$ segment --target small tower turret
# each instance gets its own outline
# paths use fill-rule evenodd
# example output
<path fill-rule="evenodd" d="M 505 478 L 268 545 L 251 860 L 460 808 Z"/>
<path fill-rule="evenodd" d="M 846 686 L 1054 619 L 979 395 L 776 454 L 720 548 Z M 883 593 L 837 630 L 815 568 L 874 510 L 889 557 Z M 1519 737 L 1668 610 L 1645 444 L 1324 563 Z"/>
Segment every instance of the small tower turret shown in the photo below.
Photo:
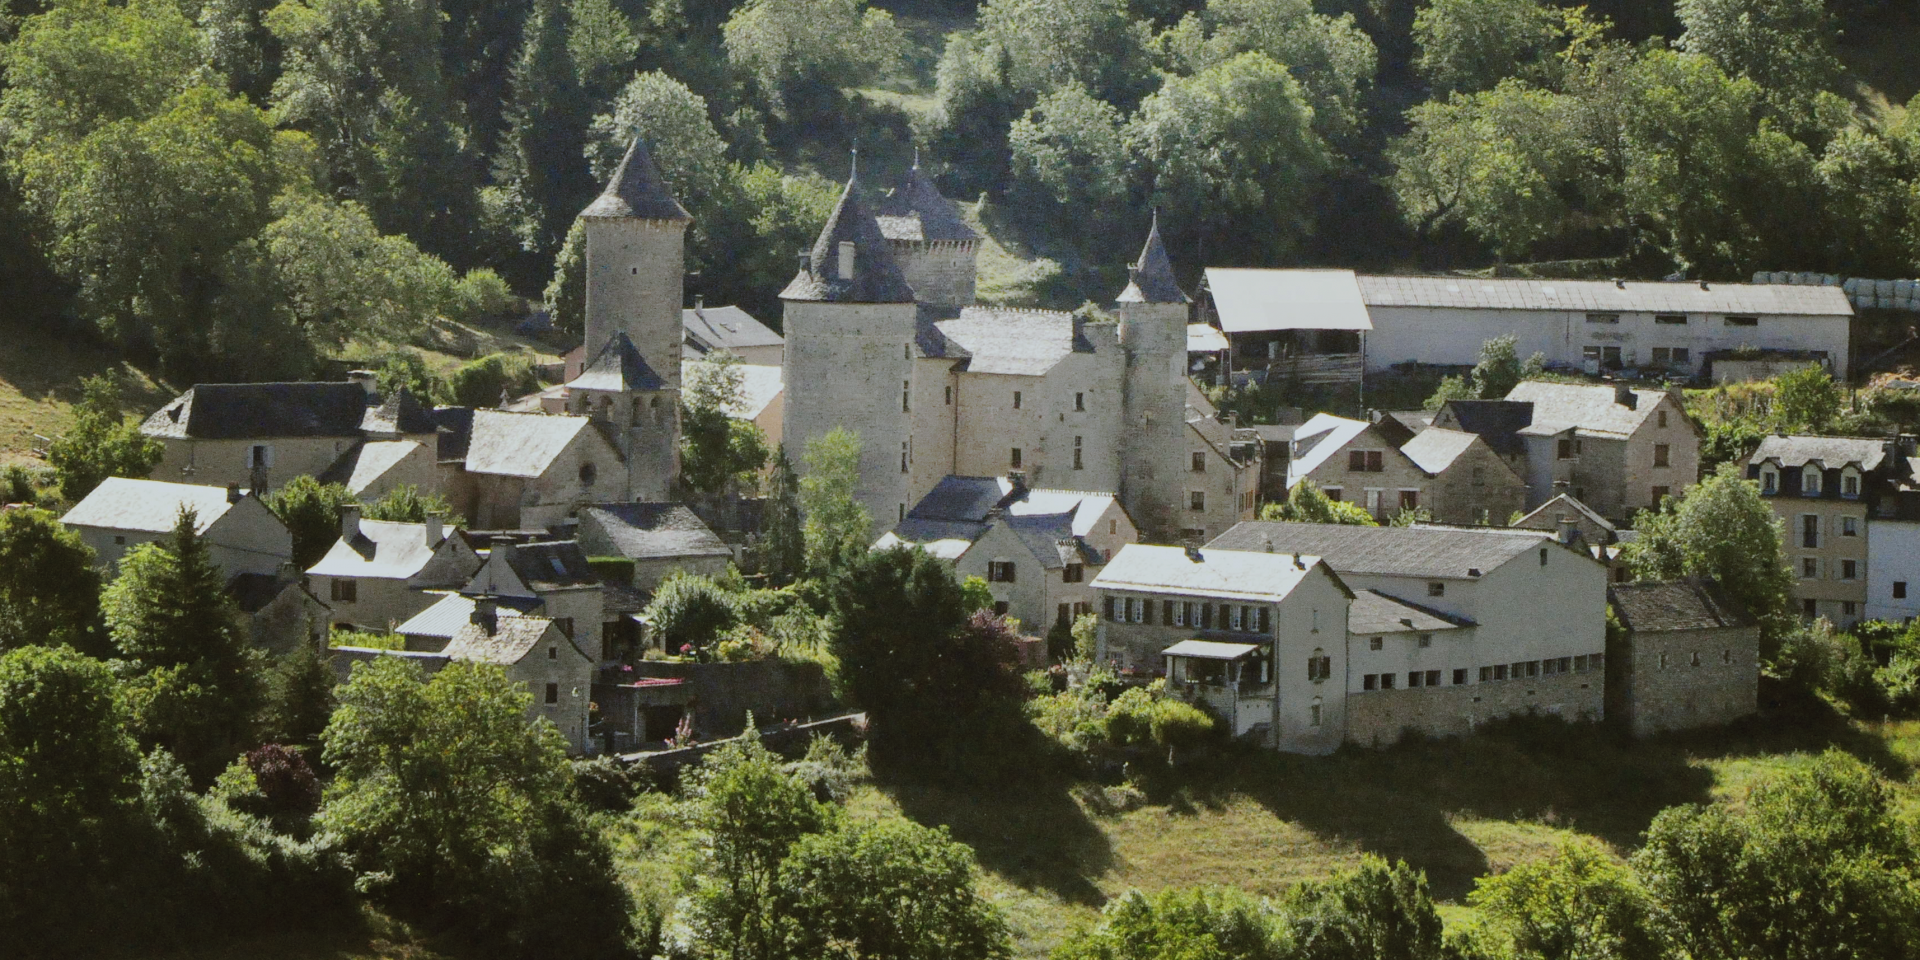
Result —
<path fill-rule="evenodd" d="M 917 155 L 905 182 L 876 205 L 876 219 L 896 262 L 918 302 L 949 314 L 975 302 L 979 235 L 965 222 L 957 206 L 941 194 L 932 180 L 921 170 Z"/>
<path fill-rule="evenodd" d="M 1117 299 L 1119 338 L 1126 364 L 1121 443 L 1121 500 L 1146 537 L 1164 542 L 1177 538 L 1183 525 L 1178 521 L 1186 500 L 1186 331 L 1191 302 L 1179 286 L 1159 232 L 1157 210 L 1138 261 L 1129 265 L 1129 284 Z"/>

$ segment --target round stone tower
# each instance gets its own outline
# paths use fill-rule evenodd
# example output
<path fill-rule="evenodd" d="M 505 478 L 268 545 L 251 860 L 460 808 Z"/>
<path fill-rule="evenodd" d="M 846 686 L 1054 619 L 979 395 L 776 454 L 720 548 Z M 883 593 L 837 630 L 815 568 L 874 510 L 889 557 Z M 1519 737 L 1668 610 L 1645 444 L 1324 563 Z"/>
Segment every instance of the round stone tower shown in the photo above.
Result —
<path fill-rule="evenodd" d="M 1176 541 L 1183 527 L 1179 520 L 1185 504 L 1186 331 L 1191 302 L 1178 285 L 1158 230 L 1157 214 L 1138 261 L 1129 266 L 1130 283 L 1117 299 L 1119 342 L 1125 357 L 1120 499 L 1146 539 L 1163 543 Z"/>

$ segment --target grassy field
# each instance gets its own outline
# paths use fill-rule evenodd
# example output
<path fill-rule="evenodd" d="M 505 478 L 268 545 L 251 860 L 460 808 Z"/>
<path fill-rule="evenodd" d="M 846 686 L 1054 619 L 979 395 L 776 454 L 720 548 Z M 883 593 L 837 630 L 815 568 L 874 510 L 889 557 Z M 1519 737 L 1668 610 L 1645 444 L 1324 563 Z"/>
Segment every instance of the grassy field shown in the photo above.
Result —
<path fill-rule="evenodd" d="M 13 462 L 39 463 L 32 452 L 45 446 L 35 438 L 58 436 L 72 421 L 72 407 L 80 398 L 79 379 L 112 371 L 122 374 L 125 406 L 130 415 L 142 417 L 174 393 L 169 387 L 116 357 L 113 352 L 71 335 L 57 332 L 42 322 L 0 322 L 0 465 Z"/>

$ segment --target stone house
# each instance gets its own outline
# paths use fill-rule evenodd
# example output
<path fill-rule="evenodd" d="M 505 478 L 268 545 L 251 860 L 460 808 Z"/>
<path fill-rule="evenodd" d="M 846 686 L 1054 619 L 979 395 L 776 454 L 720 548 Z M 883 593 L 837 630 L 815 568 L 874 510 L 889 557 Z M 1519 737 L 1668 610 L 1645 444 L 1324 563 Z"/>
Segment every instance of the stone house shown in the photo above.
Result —
<path fill-rule="evenodd" d="M 695 296 L 695 307 L 682 310 L 683 356 L 690 360 L 701 358 L 715 351 L 728 351 L 739 357 L 745 365 L 780 367 L 784 359 L 784 339 L 738 306 L 705 307 L 703 297 Z"/>
<path fill-rule="evenodd" d="M 776 451 L 782 443 L 782 425 L 785 393 L 781 367 L 743 364 L 736 368 L 741 375 L 741 394 L 738 402 L 729 406 L 726 411 L 731 418 L 751 423 L 760 429 L 769 451 Z M 689 382 L 707 368 L 707 362 L 699 360 L 688 360 L 683 363 L 683 382 Z"/>
<path fill-rule="evenodd" d="M 1903 478 L 1893 482 L 1887 495 L 1882 496 L 1869 518 L 1867 571 L 1868 594 L 1865 610 L 1868 619 L 1904 622 L 1920 615 L 1920 592 L 1912 588 L 1920 582 L 1920 461 L 1912 456 L 1913 438 L 1902 437 L 1899 446 L 1907 461 Z"/>
<path fill-rule="evenodd" d="M 1606 662 L 1607 717 L 1626 726 L 1636 736 L 1722 724 L 1756 713 L 1760 672 L 1759 627 L 1746 611 L 1711 580 L 1692 579 L 1683 581 L 1616 584 L 1609 588 L 1609 600 L 1622 630 L 1609 638 Z"/>
<path fill-rule="evenodd" d="M 1123 548 L 1092 583 L 1102 598 L 1097 657 L 1131 673 L 1165 674 L 1175 695 L 1204 704 L 1224 721 L 1233 735 L 1249 737 L 1278 750 L 1317 754 L 1330 753 L 1342 742 L 1344 698 L 1334 678 L 1346 675 L 1346 612 L 1354 594 L 1324 562 L 1313 556 L 1131 544 Z"/>
<path fill-rule="evenodd" d="M 1599 719 L 1603 714 L 1606 570 L 1580 549 L 1543 532 L 1492 527 L 1365 527 L 1294 523 L 1252 522 L 1238 525 L 1207 548 L 1320 556 L 1357 597 L 1345 640 L 1344 740 L 1363 744 L 1393 742 L 1405 728 L 1436 736 L 1465 733 L 1489 718 L 1534 711 L 1581 721 Z"/>
<path fill-rule="evenodd" d="M 382 401 L 370 373 L 357 370 L 349 381 L 308 383 L 197 384 L 144 420 L 139 432 L 162 443 L 162 456 L 150 475 L 157 479 L 219 486 L 233 484 L 266 491 L 297 475 L 336 475 L 380 492 L 397 482 L 422 483 L 422 464 L 414 447 L 432 450 L 436 429 L 429 411 L 404 389 Z M 399 447 L 383 448 L 363 460 L 361 448 L 368 443 L 397 443 Z M 399 471 L 394 479 L 382 479 L 389 470 Z"/>
<path fill-rule="evenodd" d="M 1771 436 L 1764 438 L 1747 462 L 1747 473 L 1782 523 L 1786 558 L 1795 578 L 1793 596 L 1803 618 L 1825 617 L 1844 630 L 1866 617 L 1870 581 L 1876 574 L 1869 561 L 1874 518 L 1882 505 L 1893 506 L 1902 483 L 1912 480 L 1911 465 L 1902 442 L 1885 439 L 1803 436 Z M 1897 559 L 1890 574 L 1899 568 Z"/>
<path fill-rule="evenodd" d="M 341 535 L 319 562 L 307 571 L 310 589 L 328 604 L 335 626 L 385 632 L 431 606 L 439 597 L 434 591 L 455 589 L 466 583 L 482 564 L 476 553 L 436 516 L 418 524 L 362 519 L 359 505 L 341 507 Z"/>
<path fill-rule="evenodd" d="M 634 561 L 633 589 L 650 592 L 670 573 L 677 570 L 699 575 L 714 576 L 725 572 L 733 558 L 732 550 L 690 509 L 682 504 L 659 502 L 597 504 L 580 509 L 576 537 L 588 556 L 618 556 Z"/>
<path fill-rule="evenodd" d="M 1405 441 L 1399 452 L 1429 477 L 1424 506 L 1436 522 L 1462 525 L 1503 523 L 1526 503 L 1526 483 L 1482 438 L 1470 433 L 1431 426 Z"/>
<path fill-rule="evenodd" d="M 496 537 L 483 564 L 459 591 L 466 598 L 482 602 L 493 601 L 494 607 L 507 607 L 554 621 L 557 628 L 597 662 L 612 659 L 604 641 L 607 636 L 607 605 L 604 586 L 592 571 L 578 541 L 551 541 L 517 544 L 510 538 Z"/>
<path fill-rule="evenodd" d="M 1635 531 L 1621 531 L 1612 522 L 1564 491 L 1509 526 L 1553 533 L 1564 542 L 1576 542 L 1583 545 L 1594 559 L 1608 567 L 1610 582 L 1623 583 L 1630 579 L 1631 572 L 1623 557 L 1621 546 Z"/>
<path fill-rule="evenodd" d="M 1296 428 L 1288 472 L 1288 490 L 1309 479 L 1332 499 L 1360 503 L 1376 520 L 1387 521 L 1402 510 L 1419 508 L 1427 502 L 1429 478 L 1424 470 L 1397 447 L 1376 424 L 1321 413 Z"/>
<path fill-rule="evenodd" d="M 947 477 L 916 504 L 906 519 L 875 543 L 875 550 L 910 544 L 953 564 L 957 577 L 977 576 L 987 581 L 995 599 L 995 612 L 1018 619 L 1028 631 L 1038 634 L 1092 611 L 1095 597 L 1090 583 L 1119 548 L 1138 539 L 1138 531 L 1114 494 L 1027 488 L 1023 476 L 1004 477 Z"/>
<path fill-rule="evenodd" d="M 208 544 L 212 560 L 231 578 L 248 573 L 275 579 L 292 557 L 291 535 L 283 523 L 258 497 L 243 494 L 237 486 L 221 487 L 128 478 L 108 478 L 64 515 L 60 523 L 75 531 L 96 554 L 96 563 L 112 572 L 122 559 L 135 545 L 169 538 L 182 508 L 195 511 L 196 533 Z"/>
<path fill-rule="evenodd" d="M 629 499 L 625 461 L 602 428 L 588 417 L 474 410 L 464 459 L 455 463 L 445 489 L 455 509 L 480 529 L 543 529 L 560 524 L 585 504 Z"/>
<path fill-rule="evenodd" d="M 1195 545 L 1223 532 L 1239 521 L 1255 519 L 1260 502 L 1263 468 L 1264 444 L 1256 432 L 1239 429 L 1230 415 L 1225 419 L 1190 380 L 1187 389 L 1187 469 L 1184 510 L 1181 514 L 1181 539 Z"/>

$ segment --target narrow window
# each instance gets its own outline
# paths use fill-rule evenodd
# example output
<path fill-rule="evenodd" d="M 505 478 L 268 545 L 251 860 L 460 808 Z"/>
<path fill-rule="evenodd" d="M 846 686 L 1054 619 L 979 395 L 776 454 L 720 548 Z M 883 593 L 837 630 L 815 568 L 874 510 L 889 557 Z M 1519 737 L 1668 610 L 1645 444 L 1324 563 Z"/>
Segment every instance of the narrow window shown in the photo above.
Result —
<path fill-rule="evenodd" d="M 1075 412 L 1084 412 L 1085 408 L 1084 392 L 1075 392 Z"/>
<path fill-rule="evenodd" d="M 1668 428 L 1668 411 L 1660 410 L 1656 414 L 1657 428 Z"/>
<path fill-rule="evenodd" d="M 1730 648 L 1728 649 L 1723 649 L 1722 660 L 1723 665 L 1731 665 L 1733 661 Z"/>
<path fill-rule="evenodd" d="M 1892 585 L 1892 599 L 1906 599 L 1907 595 L 1907 582 L 1903 581 L 1895 581 Z"/>
<path fill-rule="evenodd" d="M 1162 615 L 1162 626 L 1173 626 L 1175 618 L 1175 607 L 1178 605 L 1172 600 L 1161 601 Z"/>
<path fill-rule="evenodd" d="M 558 659 L 557 646 L 555 645 L 550 645 L 547 649 L 547 654 L 549 659 Z"/>
<path fill-rule="evenodd" d="M 1853 580 L 1857 578 L 1857 561 L 1850 559 L 1843 559 L 1841 562 L 1841 580 Z"/>
<path fill-rule="evenodd" d="M 1310 726 L 1317 727 L 1321 726 L 1322 710 L 1322 703 L 1321 698 L 1316 697 L 1310 702 L 1309 719 Z"/>
<path fill-rule="evenodd" d="M 1111 596 L 1103 597 L 1103 615 L 1105 619 L 1111 622 L 1116 620 L 1116 602 L 1115 598 Z"/>
<path fill-rule="evenodd" d="M 1690 665 L 1694 667 L 1699 667 L 1701 663 L 1700 655 L 1696 650 L 1690 654 Z"/>
<path fill-rule="evenodd" d="M 1670 445 L 1662 443 L 1654 445 L 1654 467 L 1662 468 L 1670 466 Z M 1664 418 L 1664 412 L 1660 415 Z"/>
<path fill-rule="evenodd" d="M 905 474 L 909 469 L 909 441 L 902 441 L 900 453 L 900 471 Z"/>
<path fill-rule="evenodd" d="M 1173 622 L 1175 626 L 1187 626 L 1187 612 L 1189 604 L 1185 602 L 1178 602 L 1170 604 L 1173 608 Z"/>
<path fill-rule="evenodd" d="M 903 380 L 901 398 L 901 408 L 903 412 L 910 412 L 910 381 Z"/>
<path fill-rule="evenodd" d="M 1022 452 L 1021 448 L 1015 447 L 1010 450 L 1010 466 L 1015 469 L 1022 467 Z"/>
<path fill-rule="evenodd" d="M 1468 681 L 1468 673 L 1466 668 L 1457 668 L 1452 671 L 1452 685 L 1465 685 Z"/>
<path fill-rule="evenodd" d="M 1195 511 L 1205 511 L 1205 495 L 1203 491 L 1190 491 L 1190 510 Z"/>
<path fill-rule="evenodd" d="M 1548 564 L 1548 548 L 1543 547 L 1539 551 L 1539 565 L 1543 567 Z"/>
<path fill-rule="evenodd" d="M 1083 469 L 1083 438 L 1075 435 L 1073 447 L 1073 469 L 1078 470 Z"/>
<path fill-rule="evenodd" d="M 1363 678 L 1363 690 L 1371 691 L 1378 688 L 1378 674 L 1366 674 Z"/>
<path fill-rule="evenodd" d="M 1842 535 L 1846 537 L 1858 537 L 1858 518 L 1852 517 L 1842 517 Z"/>
<path fill-rule="evenodd" d="M 952 405 L 953 399 L 953 389 L 951 385 L 944 387 L 944 396 L 946 405 Z"/>
<path fill-rule="evenodd" d="M 1190 454 L 1190 468 L 1192 472 L 1206 472 L 1206 456 L 1204 451 L 1195 451 Z"/>
<path fill-rule="evenodd" d="M 547 683 L 545 686 L 545 704 L 557 704 L 559 697 L 558 688 L 558 683 Z"/>
<path fill-rule="evenodd" d="M 1802 515 L 1802 548 L 1815 549 L 1819 548 L 1819 516 L 1815 514 Z"/>
<path fill-rule="evenodd" d="M 1013 409 L 1022 409 L 1022 391 L 1013 391 Z"/>

